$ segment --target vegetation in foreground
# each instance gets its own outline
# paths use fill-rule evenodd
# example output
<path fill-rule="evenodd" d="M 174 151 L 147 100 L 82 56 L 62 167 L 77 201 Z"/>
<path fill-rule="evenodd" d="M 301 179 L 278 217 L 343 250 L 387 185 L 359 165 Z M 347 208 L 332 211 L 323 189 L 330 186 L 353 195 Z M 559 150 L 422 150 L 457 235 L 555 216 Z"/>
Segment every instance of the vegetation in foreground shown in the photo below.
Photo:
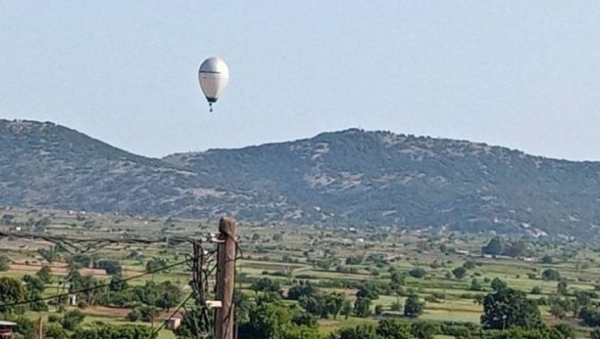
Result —
<path fill-rule="evenodd" d="M 571 239 L 514 238 L 421 230 L 332 228 L 278 228 L 241 225 L 240 229 L 244 258 L 238 262 L 238 289 L 236 295 L 236 316 L 241 336 L 251 338 L 540 338 L 600 338 L 600 313 L 599 248 L 593 243 L 578 242 Z M 189 249 L 180 244 L 164 244 L 140 247 L 130 245 L 110 247 L 92 253 L 70 254 L 47 242 L 16 239 L 0 239 L 0 318 L 18 322 L 18 338 L 35 338 L 38 319 L 42 318 L 46 338 L 189 338 L 188 314 L 177 313 L 184 325 L 174 332 L 165 330 L 155 331 L 189 293 L 189 271 L 185 266 L 161 270 L 182 259 Z M 196 220 L 147 218 L 141 217 L 11 209 L 4 212 L 0 229 L 99 237 L 107 233 L 153 237 L 156 233 L 178 235 L 203 235 L 215 229 Z M 67 298 L 53 298 L 59 293 L 82 291 L 77 294 L 77 305 L 69 306 Z M 136 275 L 155 271 L 139 279 L 127 279 Z"/>

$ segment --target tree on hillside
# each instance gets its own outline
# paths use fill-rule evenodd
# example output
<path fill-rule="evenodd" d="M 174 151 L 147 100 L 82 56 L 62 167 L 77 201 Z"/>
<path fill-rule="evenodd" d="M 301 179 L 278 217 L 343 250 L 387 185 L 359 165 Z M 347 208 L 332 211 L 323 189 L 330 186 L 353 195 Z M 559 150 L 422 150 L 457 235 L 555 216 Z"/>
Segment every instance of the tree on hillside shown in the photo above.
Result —
<path fill-rule="evenodd" d="M 156 296 L 154 305 L 159 308 L 168 312 L 179 304 L 183 296 L 182 295 L 181 289 L 170 281 L 165 281 L 158 285 L 158 295 Z"/>
<path fill-rule="evenodd" d="M 495 238 L 491 239 L 489 243 L 483 247 L 482 248 L 482 254 L 485 254 L 494 256 L 502 255 L 504 251 L 504 245 L 502 239 L 499 237 L 493 237 Z"/>
<path fill-rule="evenodd" d="M 46 287 L 44 282 L 38 277 L 29 275 L 25 275 L 22 279 L 22 280 L 25 284 L 27 293 L 28 295 L 28 299 L 33 299 L 37 296 L 41 295 L 44 291 Z"/>
<path fill-rule="evenodd" d="M 0 277 L 0 313 L 8 313 L 14 311 L 14 307 L 9 305 L 24 300 L 25 291 L 20 281 L 10 277 Z M 3 305 L 8 305 L 10 306 L 1 306 Z"/>
<path fill-rule="evenodd" d="M 108 275 L 118 275 L 122 273 L 122 267 L 119 261 L 115 260 L 101 260 L 99 261 L 94 263 L 94 268 L 98 269 L 102 269 L 105 270 Z"/>
<path fill-rule="evenodd" d="M 539 309 L 535 301 L 527 299 L 526 293 L 509 288 L 505 288 L 495 293 L 486 295 L 484 299 L 484 313 L 481 318 L 482 326 L 487 329 L 501 329 L 513 327 L 521 327 L 525 329 L 539 328 L 542 325 L 541 316 Z"/>
<path fill-rule="evenodd" d="M 68 339 L 69 337 L 66 331 L 63 329 L 62 325 L 54 323 L 49 323 L 51 324 L 46 324 L 43 329 L 44 331 L 43 338 L 60 339 Z"/>
<path fill-rule="evenodd" d="M 254 282 L 251 286 L 251 288 L 255 293 L 262 292 L 273 292 L 280 293 L 281 291 L 281 287 L 279 283 L 279 282 L 273 280 L 265 277 Z"/>
<path fill-rule="evenodd" d="M 412 337 L 410 324 L 406 322 L 402 322 L 394 319 L 383 319 L 378 322 L 376 332 L 381 338 L 386 339 L 411 339 Z"/>
<path fill-rule="evenodd" d="M 3 255 L 1 256 L 0 257 L 0 272 L 8 271 L 10 268 L 10 264 L 11 262 L 9 258 Z"/>
<path fill-rule="evenodd" d="M 142 339 L 156 339 L 158 334 L 155 330 L 147 326 L 121 326 L 107 325 L 103 324 L 103 325 L 91 328 L 80 328 L 75 331 L 71 338 L 84 339 Z"/>
<path fill-rule="evenodd" d="M 415 267 L 409 271 L 409 275 L 415 278 L 419 278 L 418 279 L 425 277 L 427 275 L 427 271 L 424 269 L 420 267 Z"/>
<path fill-rule="evenodd" d="M 340 293 L 330 293 L 326 298 L 326 307 L 329 313 L 333 316 L 334 320 L 335 320 L 342 310 L 342 309 L 346 300 L 344 295 Z"/>
<path fill-rule="evenodd" d="M 116 275 L 112 275 L 109 285 L 109 290 L 112 292 L 120 292 L 125 290 L 129 287 L 128 283 L 124 278 L 123 276 L 119 274 L 114 274 Z"/>
<path fill-rule="evenodd" d="M 432 339 L 438 332 L 438 328 L 433 323 L 426 321 L 415 321 L 411 326 L 411 332 L 414 337 L 418 339 Z"/>
<path fill-rule="evenodd" d="M 508 287 L 507 283 L 496 277 L 491 281 L 491 285 L 490 283 L 492 289 L 497 292 Z"/>
<path fill-rule="evenodd" d="M 299 305 L 311 314 L 315 315 L 321 318 L 325 319 L 329 317 L 329 314 L 324 296 L 320 295 L 313 295 L 309 296 L 303 296 L 299 301 Z"/>
<path fill-rule="evenodd" d="M 367 298 L 373 300 L 375 300 L 379 298 L 379 291 L 377 287 L 369 284 L 365 284 L 361 285 L 356 293 L 356 297 L 359 298 Z"/>
<path fill-rule="evenodd" d="M 546 254 L 547 255 L 544 255 L 541 261 L 544 264 L 551 264 L 553 263 L 553 259 L 550 255 Z"/>
<path fill-rule="evenodd" d="M 557 283 L 557 293 L 563 295 L 568 295 L 568 284 L 566 280 L 564 279 L 563 279 Z"/>
<path fill-rule="evenodd" d="M 343 315 L 345 320 L 347 320 L 352 313 L 353 309 L 352 303 L 349 300 L 345 300 L 342 306 L 342 308 L 340 312 L 341 315 Z"/>
<path fill-rule="evenodd" d="M 316 322 L 308 320 L 300 314 L 298 308 L 291 308 L 280 301 L 274 302 L 261 302 L 252 307 L 249 313 L 249 321 L 239 324 L 239 338 L 283 339 L 315 339 L 319 338 L 316 326 Z M 296 325 L 299 323 L 303 325 Z"/>
<path fill-rule="evenodd" d="M 465 269 L 470 270 L 474 269 L 475 268 L 477 264 L 473 261 L 472 260 L 468 260 L 462 265 Z"/>
<path fill-rule="evenodd" d="M 404 309 L 404 315 L 408 317 L 415 318 L 419 316 L 423 313 L 424 307 L 424 303 L 420 302 L 418 295 L 411 293 L 407 298 L 405 302 Z"/>
<path fill-rule="evenodd" d="M 505 246 L 503 255 L 504 254 L 511 257 L 519 257 L 528 256 L 532 253 L 531 252 L 526 243 L 522 241 L 518 240 L 520 241 L 514 241 Z"/>
<path fill-rule="evenodd" d="M 452 273 L 456 279 L 462 279 L 466 276 L 468 272 L 466 268 L 462 266 L 461 266 L 452 270 Z"/>
<path fill-rule="evenodd" d="M 576 337 L 576 332 L 572 325 L 566 324 L 557 324 L 552 327 L 552 330 L 557 332 L 561 334 L 562 338 L 569 339 L 575 339 Z"/>
<path fill-rule="evenodd" d="M 37 250 L 38 254 L 45 260 L 49 263 L 52 263 L 58 260 L 60 251 L 55 245 L 47 249 L 45 248 L 41 248 Z"/>
<path fill-rule="evenodd" d="M 167 266 L 167 262 L 162 258 L 153 258 L 147 262 L 146 265 L 146 272 L 154 272 L 162 270 L 166 268 Z"/>
<path fill-rule="evenodd" d="M 301 297 L 306 296 L 313 296 L 319 294 L 319 288 L 314 285 L 310 283 L 305 284 L 297 285 L 291 287 L 288 291 L 287 298 L 291 300 L 299 300 Z"/>
<path fill-rule="evenodd" d="M 51 270 L 50 266 L 46 265 L 44 265 L 36 274 L 38 278 L 40 278 L 45 284 L 49 284 L 52 283 L 52 279 Z"/>
<path fill-rule="evenodd" d="M 547 269 L 542 272 L 542 278 L 547 281 L 556 281 L 560 280 L 561 277 L 559 272 L 557 270 L 551 269 Z"/>
<path fill-rule="evenodd" d="M 549 313 L 558 319 L 564 319 L 566 316 L 566 312 L 564 308 L 559 304 L 552 304 L 550 307 Z"/>
<path fill-rule="evenodd" d="M 405 279 L 404 275 L 397 271 L 393 271 L 390 278 L 391 278 L 392 285 L 393 284 L 400 286 L 404 285 Z"/>
<path fill-rule="evenodd" d="M 354 314 L 358 317 L 367 317 L 371 315 L 371 300 L 370 298 L 362 297 L 358 297 L 355 302 L 354 305 Z"/>
<path fill-rule="evenodd" d="M 471 282 L 471 285 L 469 286 L 469 290 L 474 291 L 479 291 L 483 290 L 483 287 L 481 283 L 475 278 L 473 278 Z"/>
<path fill-rule="evenodd" d="M 81 267 L 90 267 L 92 262 L 92 257 L 86 254 L 74 254 L 68 259 L 70 263 L 75 263 L 79 265 Z"/>
<path fill-rule="evenodd" d="M 586 291 L 577 291 L 575 294 L 574 310 L 575 316 L 578 316 L 579 312 L 583 309 L 588 308 L 592 305 L 592 296 Z"/>
<path fill-rule="evenodd" d="M 337 338 L 342 339 L 381 339 L 377 332 L 377 328 L 371 324 L 361 324 L 354 327 L 344 327 L 339 330 L 337 334 Z"/>
<path fill-rule="evenodd" d="M 61 321 L 61 324 L 64 329 L 69 330 L 75 330 L 83 321 L 85 317 L 85 316 L 81 311 L 77 310 L 72 310 L 74 311 L 69 311 L 65 313 Z"/>
<path fill-rule="evenodd" d="M 235 319 L 237 323 L 242 323 L 248 321 L 249 317 L 249 313 L 251 308 L 250 298 L 244 293 L 236 289 L 234 292 L 234 303 L 235 307 L 234 309 L 235 315 Z"/>

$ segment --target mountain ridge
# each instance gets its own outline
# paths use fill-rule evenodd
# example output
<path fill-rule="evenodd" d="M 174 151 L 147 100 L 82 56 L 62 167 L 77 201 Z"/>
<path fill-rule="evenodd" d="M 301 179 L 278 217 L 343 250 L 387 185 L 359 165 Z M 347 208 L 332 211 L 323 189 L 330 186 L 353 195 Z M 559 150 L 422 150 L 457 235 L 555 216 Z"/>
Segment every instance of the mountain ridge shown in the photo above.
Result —
<path fill-rule="evenodd" d="M 521 151 L 462 140 L 443 139 L 356 129 L 321 133 L 311 138 L 232 149 L 212 149 L 202 152 L 175 153 L 161 158 L 143 157 L 114 147 L 71 129 L 48 122 L 0 120 L 0 188 L 6 193 L 0 196 L 0 205 L 43 207 L 198 217 L 212 217 L 228 213 L 250 223 L 349 225 L 354 226 L 393 226 L 460 230 L 473 232 L 494 231 L 506 233 L 586 235 L 594 233 L 600 222 L 600 162 L 573 161 L 528 155 Z"/>

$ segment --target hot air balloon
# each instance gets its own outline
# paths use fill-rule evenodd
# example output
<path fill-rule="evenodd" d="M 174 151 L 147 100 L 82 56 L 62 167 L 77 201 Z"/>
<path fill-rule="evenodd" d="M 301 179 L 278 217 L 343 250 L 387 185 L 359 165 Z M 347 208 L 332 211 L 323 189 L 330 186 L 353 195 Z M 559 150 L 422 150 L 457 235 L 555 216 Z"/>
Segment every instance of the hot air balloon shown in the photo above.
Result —
<path fill-rule="evenodd" d="M 198 75 L 201 88 L 210 106 L 210 112 L 214 111 L 212 105 L 216 103 L 228 83 L 229 77 L 229 69 L 226 63 L 220 57 L 212 57 L 207 59 L 201 64 Z"/>

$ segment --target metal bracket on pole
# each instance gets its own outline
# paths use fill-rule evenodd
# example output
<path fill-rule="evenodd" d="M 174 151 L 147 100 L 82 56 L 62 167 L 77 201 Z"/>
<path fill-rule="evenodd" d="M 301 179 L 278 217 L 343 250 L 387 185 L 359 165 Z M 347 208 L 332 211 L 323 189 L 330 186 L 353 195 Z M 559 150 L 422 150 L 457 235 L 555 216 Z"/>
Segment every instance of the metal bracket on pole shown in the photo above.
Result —
<path fill-rule="evenodd" d="M 206 308 L 210 309 L 221 308 L 222 306 L 222 302 L 217 300 L 206 300 L 205 303 Z"/>
<path fill-rule="evenodd" d="M 225 240 L 223 240 L 219 238 L 219 234 L 213 233 L 211 233 L 209 238 L 209 242 L 214 243 L 218 243 L 220 244 L 225 243 Z"/>

